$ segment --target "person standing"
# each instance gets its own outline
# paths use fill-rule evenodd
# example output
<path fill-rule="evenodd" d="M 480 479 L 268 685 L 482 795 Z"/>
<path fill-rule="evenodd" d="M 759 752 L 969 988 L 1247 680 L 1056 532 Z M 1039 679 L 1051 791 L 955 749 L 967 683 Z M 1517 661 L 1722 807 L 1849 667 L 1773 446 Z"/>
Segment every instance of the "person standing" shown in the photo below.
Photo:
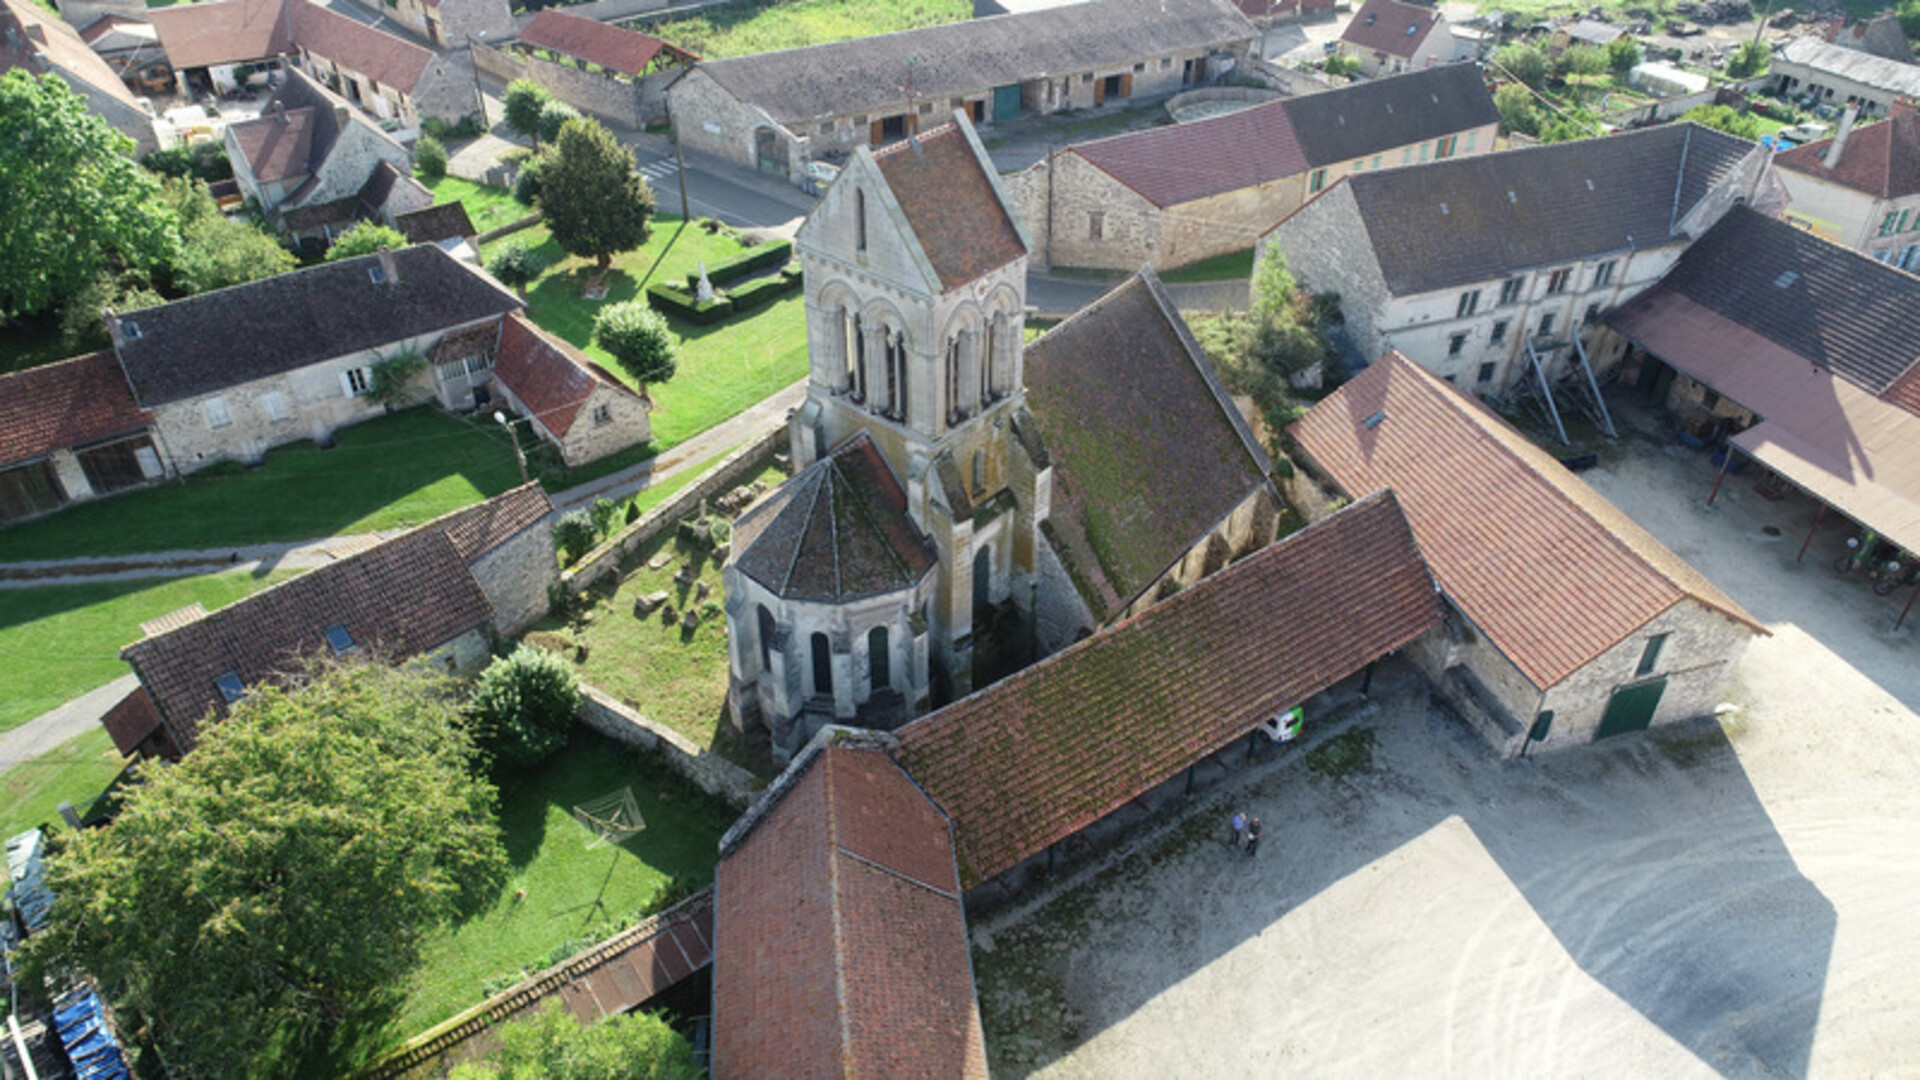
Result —
<path fill-rule="evenodd" d="M 1242 843 L 1247 825 L 1247 818 L 1241 813 L 1235 812 L 1230 819 L 1230 832 L 1229 845 L 1230 849 L 1238 848 Z"/>
<path fill-rule="evenodd" d="M 1245 852 L 1248 857 L 1254 856 L 1260 841 L 1262 829 L 1260 819 L 1256 816 L 1248 819 L 1245 826 Z"/>

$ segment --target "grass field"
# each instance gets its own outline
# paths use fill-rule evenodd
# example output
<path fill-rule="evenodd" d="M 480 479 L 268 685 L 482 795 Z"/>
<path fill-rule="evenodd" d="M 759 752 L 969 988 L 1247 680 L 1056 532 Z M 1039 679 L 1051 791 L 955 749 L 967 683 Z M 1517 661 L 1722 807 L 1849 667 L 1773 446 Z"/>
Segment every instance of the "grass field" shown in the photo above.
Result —
<path fill-rule="evenodd" d="M 648 388 L 655 407 L 651 419 L 655 454 L 727 419 L 806 375 L 808 359 L 802 299 L 793 295 L 749 315 L 702 328 L 669 319 L 680 341 L 678 370 L 671 381 Z M 604 304 L 639 298 L 648 283 L 675 280 L 746 250 L 725 234 L 711 235 L 696 227 L 681 228 L 681 219 L 664 215 L 656 219 L 653 236 L 644 247 L 616 258 L 606 280 L 606 300 L 587 300 L 580 296 L 581 283 L 591 272 L 591 262 L 566 255 L 541 226 L 517 234 L 553 263 L 548 271 L 529 291 L 529 316 L 542 327 L 576 345 L 618 377 L 628 378 L 618 363 L 591 343 L 593 317 Z"/>
<path fill-rule="evenodd" d="M 243 570 L 179 579 L 145 579 L 88 584 L 0 590 L 0 731 L 10 730 L 52 708 L 127 673 L 128 668 L 117 656 L 120 647 L 141 638 L 140 623 L 197 602 L 211 611 L 296 574 L 285 572 L 256 576 Z"/>
<path fill-rule="evenodd" d="M 481 184 L 449 175 L 436 180 L 417 177 L 434 195 L 436 205 L 454 202 L 463 203 L 474 226 L 482 234 L 528 216 L 532 211 L 513 200 L 511 192 L 505 188 Z"/>
<path fill-rule="evenodd" d="M 490 423 L 474 423 L 422 406 L 340 430 L 334 448 L 322 450 L 307 441 L 272 450 L 260 467 L 218 466 L 148 489 L 73 507 L 51 516 L 0 531 L 0 561 L 131 554 L 139 552 L 300 540 L 410 526 L 503 492 L 519 484 L 519 472 L 505 434 Z"/>
<path fill-rule="evenodd" d="M 409 989 L 407 1001 L 392 1027 L 393 1043 L 408 1038 L 484 999 L 483 988 L 547 966 L 630 923 L 674 881 L 694 890 L 711 882 L 718 838 L 736 815 L 644 754 L 640 755 L 580 728 L 566 749 L 530 775 L 502 782 L 501 820 L 512 876 L 492 910 L 430 940 Z M 631 786 L 647 829 L 622 844 L 587 849 L 590 834 L 571 816 L 572 807 Z"/>
<path fill-rule="evenodd" d="M 968 20 L 974 15 L 969 0 L 734 0 L 683 18 L 635 27 L 710 60 L 787 49 Z"/>
<path fill-rule="evenodd" d="M 84 818 L 92 804 L 124 772 L 128 763 L 118 753 L 105 730 L 96 727 L 42 756 L 0 774 L 0 839 L 8 838 L 33 827 L 58 823 L 58 803 L 68 800 Z"/>
<path fill-rule="evenodd" d="M 1160 274 L 1163 281 L 1170 283 L 1196 283 L 1250 279 L 1254 263 L 1254 252 L 1252 247 L 1241 251 L 1232 252 Z"/>

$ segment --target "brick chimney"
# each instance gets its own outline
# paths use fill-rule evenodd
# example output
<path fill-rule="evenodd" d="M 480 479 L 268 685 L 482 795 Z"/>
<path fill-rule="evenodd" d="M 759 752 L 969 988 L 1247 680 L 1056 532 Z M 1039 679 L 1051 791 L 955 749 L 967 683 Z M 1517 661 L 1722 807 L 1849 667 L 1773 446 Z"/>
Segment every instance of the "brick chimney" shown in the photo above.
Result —
<path fill-rule="evenodd" d="M 1849 105 L 1843 114 L 1839 128 L 1823 160 L 1823 165 L 1829 169 L 1836 168 L 1858 113 L 1857 107 Z"/>
<path fill-rule="evenodd" d="M 1920 108 L 1912 97 L 1902 96 L 1893 99 L 1888 106 L 1888 112 L 1889 118 L 1893 118 L 1915 114 Z"/>

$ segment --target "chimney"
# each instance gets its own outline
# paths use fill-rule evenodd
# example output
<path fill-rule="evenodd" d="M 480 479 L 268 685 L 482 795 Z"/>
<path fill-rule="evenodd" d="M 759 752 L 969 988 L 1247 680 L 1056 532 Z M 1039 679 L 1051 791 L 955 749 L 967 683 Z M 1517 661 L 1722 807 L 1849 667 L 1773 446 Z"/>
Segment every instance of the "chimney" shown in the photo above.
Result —
<path fill-rule="evenodd" d="M 1823 165 L 1829 169 L 1836 168 L 1858 112 L 1857 106 L 1849 105 L 1842 116 L 1839 128 L 1823 160 Z"/>
<path fill-rule="evenodd" d="M 1895 97 L 1889 104 L 1888 109 L 1889 118 L 1901 117 L 1915 114 L 1920 108 L 1912 97 L 1904 96 Z"/>
<path fill-rule="evenodd" d="M 382 247 L 376 254 L 385 285 L 390 289 L 397 287 L 400 281 L 400 276 L 394 252 L 390 249 Z"/>
<path fill-rule="evenodd" d="M 126 340 L 122 321 L 116 312 L 110 308 L 104 308 L 101 313 L 109 334 L 112 347 L 117 354 Z"/>

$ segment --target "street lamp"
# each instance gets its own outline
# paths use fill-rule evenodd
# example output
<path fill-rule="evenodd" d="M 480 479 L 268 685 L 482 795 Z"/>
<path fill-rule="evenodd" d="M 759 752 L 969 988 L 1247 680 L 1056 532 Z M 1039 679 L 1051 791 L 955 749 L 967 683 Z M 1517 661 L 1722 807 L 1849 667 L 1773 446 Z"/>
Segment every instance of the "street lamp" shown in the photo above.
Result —
<path fill-rule="evenodd" d="M 527 462 L 524 452 L 520 446 L 511 424 L 503 411 L 496 410 L 493 414 L 493 418 L 507 433 L 514 450 L 523 484 L 529 481 Z"/>

